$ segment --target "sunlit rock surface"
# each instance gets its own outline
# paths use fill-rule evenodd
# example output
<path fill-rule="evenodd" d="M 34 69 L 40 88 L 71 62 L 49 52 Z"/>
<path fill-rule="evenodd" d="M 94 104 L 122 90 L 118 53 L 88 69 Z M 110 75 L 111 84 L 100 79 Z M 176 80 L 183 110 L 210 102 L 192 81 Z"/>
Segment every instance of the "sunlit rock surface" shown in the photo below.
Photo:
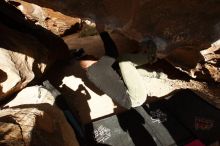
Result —
<path fill-rule="evenodd" d="M 33 23 L 26 19 L 24 15 L 18 10 L 14 7 L 7 3 L 1 0 L 0 5 L 0 15 L 2 20 L 0 26 L 1 33 L 0 36 L 0 68 L 1 72 L 0 81 L 0 100 L 7 98 L 14 93 L 15 93 L 23 88 L 29 83 L 35 79 L 35 81 L 39 80 L 42 76 L 48 67 L 56 60 L 64 58 L 68 55 L 68 49 L 64 41 L 52 33 L 39 26 L 37 26 Z"/>
<path fill-rule="evenodd" d="M 47 145 L 66 146 L 77 146 L 79 145 L 74 132 L 71 127 L 67 122 L 63 113 L 54 105 L 55 97 L 50 91 L 46 89 L 42 86 L 35 86 L 31 87 L 28 87 L 24 89 L 16 96 L 14 100 L 10 101 L 0 112 L 0 145 L 33 146 Z"/>
<path fill-rule="evenodd" d="M 47 51 L 47 48 L 43 45 L 35 38 L 31 35 L 22 33 L 2 25 L 0 25 L 2 34 L 1 32 L 0 41 L 1 39 L 0 58 L 1 62 L 0 63 L 0 68 L 4 73 L 5 71 L 5 80 L 1 82 L 0 100 L 9 95 L 23 88 L 31 81 L 36 77 L 37 78 L 41 77 L 48 63 L 50 63 L 49 59 L 49 55 Z"/>
<path fill-rule="evenodd" d="M 79 30 L 80 25 L 81 21 L 79 18 L 73 18 L 69 16 L 64 15 L 61 13 L 48 8 L 41 7 L 37 5 L 22 1 L 18 0 L 16 2 L 16 4 L 17 8 L 29 19 L 34 22 L 35 22 L 36 25 L 39 25 L 43 27 L 57 35 L 61 36 L 65 35 L 69 33 L 73 33 Z"/>
<path fill-rule="evenodd" d="M 209 81 L 213 81 L 220 82 L 220 40 L 219 40 L 214 43 L 213 43 L 211 47 L 207 49 L 201 51 L 201 55 L 202 54 L 204 58 L 204 62 L 199 64 L 197 68 L 199 69 L 195 71 L 195 75 L 196 73 L 200 75 L 201 74 L 206 75 L 204 76 L 201 75 L 202 77 L 211 80 Z"/>

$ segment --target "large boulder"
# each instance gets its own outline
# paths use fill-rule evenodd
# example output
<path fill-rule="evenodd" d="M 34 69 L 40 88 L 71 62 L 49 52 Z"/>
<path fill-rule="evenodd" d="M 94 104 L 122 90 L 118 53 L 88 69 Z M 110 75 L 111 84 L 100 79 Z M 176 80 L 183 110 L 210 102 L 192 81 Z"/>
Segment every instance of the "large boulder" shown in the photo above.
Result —
<path fill-rule="evenodd" d="M 61 13 L 48 8 L 38 6 L 38 5 L 18 0 L 17 3 L 13 3 L 25 16 L 36 24 L 41 26 L 59 36 L 61 36 L 78 31 L 80 28 L 81 19 L 77 18 L 72 18 L 74 17 L 67 16 Z"/>
<path fill-rule="evenodd" d="M 220 82 L 220 40 L 216 42 L 212 44 L 213 45 L 209 48 L 201 51 L 202 56 L 203 54 L 204 60 L 204 61 L 197 64 L 197 65 L 196 69 L 191 72 L 192 74 L 201 78 L 201 79 L 213 81 L 218 82 Z"/>
<path fill-rule="evenodd" d="M 50 62 L 49 60 L 49 56 L 47 48 L 43 45 L 34 37 L 28 34 L 25 34 L 9 28 L 3 25 L 0 25 L 1 32 L 0 39 L 1 44 L 0 51 L 0 58 L 1 60 L 0 65 L 0 69 L 5 73 L 5 77 L 1 75 L 1 78 L 5 78 L 1 83 L 0 100 L 5 99 L 3 98 L 22 89 L 23 88 L 31 81 L 36 77 L 37 78 L 41 77 L 46 67 Z"/>
<path fill-rule="evenodd" d="M 4 145 L 29 146 L 44 146 L 48 145 L 65 146 L 79 146 L 76 136 L 70 125 L 68 123 L 64 115 L 60 110 L 54 103 L 56 96 L 49 90 L 42 86 L 31 86 L 33 87 L 28 87 L 19 92 L 15 99 L 11 101 L 6 105 L 3 108 L 0 112 L 0 145 Z"/>
<path fill-rule="evenodd" d="M 136 40 L 140 40 L 145 37 L 152 36 L 157 36 L 167 40 L 168 44 L 175 48 L 184 45 L 191 46 L 196 45 L 196 48 L 202 48 L 207 47 L 214 41 L 219 37 L 219 25 L 220 21 L 218 15 L 220 6 L 219 1 L 214 0 L 208 1 L 203 0 L 189 1 L 183 1 L 185 0 L 178 1 L 174 0 L 168 1 L 158 0 L 154 1 L 148 0 L 102 0 L 104 1 L 96 0 L 92 1 L 86 0 L 74 0 L 56 1 L 56 3 L 52 3 L 48 1 L 40 0 L 28 0 L 28 2 L 34 3 L 40 6 L 49 7 L 64 14 L 71 16 L 75 16 L 77 15 L 83 18 L 90 18 L 97 22 L 100 22 L 111 25 L 113 27 L 118 28 L 122 28 L 129 38 L 130 37 Z M 208 10 L 205 14 L 204 10 Z"/>
<path fill-rule="evenodd" d="M 25 87 L 30 82 L 39 80 L 47 69 L 53 64 L 56 60 L 64 58 L 68 55 L 68 48 L 62 39 L 58 38 L 57 36 L 41 27 L 37 26 L 33 23 L 27 20 L 24 15 L 20 14 L 22 13 L 14 7 L 3 1 L 0 1 L 0 15 L 2 20 L 0 24 L 0 28 L 1 32 L 0 37 L 0 61 L 0 75 L 0 100 L 2 100 Z"/>

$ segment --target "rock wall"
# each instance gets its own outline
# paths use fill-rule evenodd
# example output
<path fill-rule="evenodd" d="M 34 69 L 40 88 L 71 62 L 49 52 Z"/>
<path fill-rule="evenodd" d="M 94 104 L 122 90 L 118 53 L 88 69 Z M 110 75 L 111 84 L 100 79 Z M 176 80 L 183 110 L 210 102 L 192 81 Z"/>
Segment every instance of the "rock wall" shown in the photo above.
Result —
<path fill-rule="evenodd" d="M 49 31 L 46 30 L 40 26 L 36 25 L 27 19 L 25 17 L 22 13 L 13 6 L 1 0 L 0 5 L 0 16 L 2 20 L 0 24 L 0 32 L 1 30 L 0 39 L 0 68 L 1 72 L 0 81 L 0 100 L 7 98 L 14 93 L 15 93 L 23 88 L 29 83 L 33 81 L 37 81 L 41 78 L 44 73 L 56 60 L 60 60 L 64 58 L 68 55 L 68 48 L 62 39 L 61 39 Z"/>
<path fill-rule="evenodd" d="M 11 3 L 14 5 L 30 20 L 34 22 L 37 25 L 39 25 L 50 31 L 59 36 L 62 36 L 70 33 L 74 33 L 78 31 L 80 28 L 81 19 L 68 16 L 64 15 L 61 13 L 48 8 L 41 7 L 37 5 L 30 3 L 22 1 L 16 1 L 16 3 Z"/>
<path fill-rule="evenodd" d="M 205 78 L 215 73 L 211 72 L 201 73 L 205 75 L 197 76 L 191 73 L 199 64 L 197 63 L 205 61 L 204 59 L 200 52 L 200 51 L 211 47 L 211 44 L 217 41 L 220 37 L 220 29 L 219 25 L 220 21 L 219 17 L 220 9 L 220 2 L 216 0 L 209 0 L 211 1 L 201 0 L 188 1 L 182 0 L 179 1 L 175 0 L 166 1 L 162 0 L 98 0 L 91 1 L 87 0 L 57 0 L 55 4 L 48 1 L 40 0 L 28 0 L 28 2 L 34 3 L 45 7 L 49 7 L 62 13 L 69 16 L 84 18 L 89 18 L 95 21 L 98 26 L 105 24 L 114 29 L 117 29 L 127 37 L 140 42 L 146 37 L 151 38 L 158 37 L 165 41 L 167 45 L 166 49 L 163 53 L 167 56 L 167 60 L 172 64 L 183 71 L 187 72 L 192 77 L 209 81 L 211 80 Z M 210 70 L 218 70 L 219 65 L 214 69 L 210 66 L 206 66 L 206 69 Z"/>
<path fill-rule="evenodd" d="M 0 145 L 4 145 L 29 146 L 53 145 L 60 146 L 79 146 L 76 136 L 70 125 L 67 122 L 64 115 L 56 105 L 54 105 L 55 100 L 56 96 L 53 93 L 42 86 L 33 86 L 24 89 L 17 95 L 15 99 L 11 101 L 6 105 L 4 107 L 1 111 L 0 118 Z"/>
<path fill-rule="evenodd" d="M 95 29 L 95 25 L 84 32 L 64 37 L 65 43 L 60 37 L 71 33 L 78 32 L 81 28 L 81 20 L 86 19 L 90 19 L 96 22 L 98 28 L 104 25 L 107 29 L 114 30 L 110 34 L 119 49 L 119 53 L 132 52 L 138 50 L 139 44 L 143 39 L 149 38 L 154 40 L 158 48 L 162 47 L 159 40 L 163 42 L 164 49 L 161 55 L 164 55 L 166 60 L 159 60 L 156 64 L 146 66 L 138 69 L 144 80 L 148 94 L 148 100 L 155 100 L 154 98 L 163 98 L 168 97 L 178 90 L 183 89 L 191 89 L 207 101 L 216 107 L 220 109 L 220 93 L 219 89 L 220 75 L 220 45 L 219 41 L 220 37 L 220 1 L 216 0 L 196 0 L 192 1 L 178 0 L 172 0 L 168 1 L 160 0 L 67 0 L 56 0 L 52 2 L 43 0 L 9 0 L 0 2 L 0 33 L 0 101 L 7 99 L 15 93 L 22 90 L 13 100 L 4 105 L 0 112 L 0 145 L 44 145 L 79 146 L 74 132 L 66 120 L 63 114 L 60 110 L 54 103 L 56 96 L 42 86 L 34 86 L 25 88 L 27 85 L 34 84 L 41 79 L 48 70 L 50 71 L 47 76 L 62 92 L 71 108 L 72 112 L 76 111 L 82 123 L 87 123 L 94 119 L 102 117 L 106 115 L 125 111 L 118 106 L 114 104 L 110 98 L 100 91 L 87 79 L 85 71 L 81 68 L 80 63 L 73 59 L 68 62 L 61 62 L 65 59 L 69 57 L 68 49 L 85 48 L 86 53 L 100 58 L 104 53 L 103 44 Z M 55 71 L 49 68 L 53 65 Z M 86 36 L 90 34 L 95 36 Z"/>
<path fill-rule="evenodd" d="M 19 32 L 11 29 L 3 25 L 0 25 L 1 31 L 2 32 L 0 37 L 1 41 L 0 56 L 1 60 L 0 65 L 1 70 L 5 72 L 6 74 L 6 80 L 2 82 L 1 83 L 2 91 L 1 89 L 0 95 L 1 99 L 15 92 L 20 90 L 36 77 L 37 78 L 39 78 L 43 73 L 48 63 L 49 64 L 50 63 L 48 53 L 46 47 L 40 43 L 37 39 L 30 35 L 22 33 Z M 2 36 L 4 35 L 2 34 L 8 34 L 6 35 Z"/>

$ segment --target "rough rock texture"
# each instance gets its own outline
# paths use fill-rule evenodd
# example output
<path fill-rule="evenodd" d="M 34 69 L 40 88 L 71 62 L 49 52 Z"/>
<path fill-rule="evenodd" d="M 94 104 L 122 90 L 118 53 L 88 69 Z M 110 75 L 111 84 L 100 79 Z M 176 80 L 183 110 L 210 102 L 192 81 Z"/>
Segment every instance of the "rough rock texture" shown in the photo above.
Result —
<path fill-rule="evenodd" d="M 175 92 L 182 89 L 189 89 L 193 91 L 198 94 L 202 98 L 213 105 L 218 108 L 220 108 L 220 85 L 218 84 L 213 84 L 211 85 L 205 82 L 200 82 L 195 80 L 191 78 L 185 73 L 182 72 L 175 68 L 167 62 L 164 60 L 159 60 L 159 61 L 152 65 L 148 65 L 144 66 L 143 67 L 138 69 L 139 73 L 143 76 L 143 80 L 144 80 L 147 92 L 149 97 L 157 98 L 168 98 Z"/>
<path fill-rule="evenodd" d="M 73 50 L 79 48 L 83 48 L 87 54 L 92 55 L 99 58 L 103 56 L 105 53 L 105 51 L 103 43 L 100 36 L 98 35 L 82 37 L 80 37 L 80 33 L 78 34 L 69 35 L 64 37 L 63 38 L 65 42 L 68 46 L 70 50 Z M 110 35 L 116 45 L 118 49 L 119 54 L 122 54 L 126 52 L 132 52 L 138 49 L 138 44 L 136 41 L 132 41 L 123 35 L 117 32 L 111 32 Z"/>
<path fill-rule="evenodd" d="M 72 0 L 60 1 L 56 1 L 56 3 L 52 3 L 48 1 L 40 0 L 23 0 L 32 3 L 34 3 L 40 6 L 52 8 L 52 9 L 60 12 L 66 15 L 73 16 L 79 16 L 82 18 L 89 18 L 93 20 L 107 23 L 113 26 L 121 26 L 128 22 L 132 14 L 134 8 L 132 7 L 135 7 L 137 2 L 132 0 L 102 0 L 104 1 L 96 0 L 91 1 L 87 0 Z M 134 6 L 132 5 L 135 4 Z"/>
<path fill-rule="evenodd" d="M 173 50 L 170 54 L 166 59 L 173 65 L 182 71 L 185 72 L 192 77 L 201 80 L 199 81 L 214 82 L 220 82 L 219 77 L 220 79 L 220 63 L 219 65 L 220 59 L 220 46 L 219 41 L 217 41 L 213 43 L 212 42 L 211 47 L 200 51 L 200 55 L 202 59 L 200 59 L 200 61 L 197 59 L 195 54 L 198 54 L 198 51 L 187 49 L 183 50 L 179 49 Z M 194 64 L 193 66 L 191 65 Z"/>
<path fill-rule="evenodd" d="M 79 145 L 75 136 L 75 134 L 71 127 L 67 122 L 63 114 L 54 104 L 55 96 L 48 90 L 41 86 L 35 86 L 29 87 L 24 89 L 17 95 L 15 99 L 9 102 L 5 107 L 5 108 L 0 111 L 0 145 L 6 145 L 13 146 L 11 145 L 22 146 L 30 146 L 28 145 L 35 146 L 45 145 L 68 146 L 77 146 Z"/>
<path fill-rule="evenodd" d="M 68 53 L 68 49 L 63 40 L 59 38 L 50 32 L 46 30 L 39 26 L 37 26 L 25 19 L 24 15 L 22 15 L 20 11 L 8 4 L 1 0 L 0 5 L 0 15 L 2 20 L 0 24 L 0 32 L 1 30 L 0 39 L 0 61 L 1 59 L 0 66 L 1 73 L 0 80 L 0 100 L 4 99 L 14 93 L 22 89 L 23 88 L 34 79 L 36 80 L 40 79 L 45 71 L 55 60 L 65 58 Z"/>
<path fill-rule="evenodd" d="M 117 28 L 127 37 L 135 40 L 139 42 L 144 38 L 149 37 L 159 37 L 167 42 L 166 54 L 170 54 L 167 58 L 168 61 L 177 67 L 186 72 L 194 78 L 197 76 L 191 74 L 191 71 L 195 69 L 197 65 L 197 63 L 203 60 L 203 58 L 199 51 L 209 48 L 214 42 L 220 38 L 220 21 L 219 17 L 220 9 L 220 1 L 214 0 L 207 1 L 205 0 L 197 0 L 191 1 L 179 0 L 181 1 L 173 0 L 168 1 L 158 0 L 102 0 L 104 1 L 96 0 L 91 1 L 87 0 L 75 0 L 57 1 L 57 3 L 52 3 L 48 1 L 40 0 L 27 0 L 29 1 L 45 7 L 49 7 L 70 16 L 78 16 L 82 18 L 90 18 L 97 22 L 97 25 L 105 24 L 113 28 Z M 202 79 L 209 80 L 206 77 L 215 73 L 219 66 L 215 68 L 209 66 L 205 67 L 211 72 L 196 77 Z"/>
<path fill-rule="evenodd" d="M 37 78 L 41 77 L 47 65 L 47 64 L 52 63 L 48 60 L 49 56 L 47 48 L 38 41 L 37 39 L 30 35 L 22 33 L 19 32 L 11 29 L 3 25 L 0 25 L 1 33 L 2 31 L 0 38 L 1 42 L 0 55 L 1 62 L 0 63 L 0 69 L 6 73 L 6 80 L 2 82 L 1 83 L 2 90 L 0 92 L 0 100 L 9 95 L 10 95 L 15 92 L 18 91 L 24 87 L 31 81 L 36 77 Z"/>
<path fill-rule="evenodd" d="M 57 35 L 62 36 L 72 32 L 72 33 L 77 31 L 79 29 L 81 21 L 79 18 L 73 18 L 69 16 L 64 15 L 61 13 L 48 8 L 41 7 L 35 4 L 33 4 L 18 0 L 15 1 L 17 2 L 16 4 L 17 8 L 22 11 L 22 12 L 25 16 L 36 24 L 41 26 Z"/>
<path fill-rule="evenodd" d="M 204 58 L 204 62 L 202 62 L 197 66 L 194 74 L 198 74 L 197 76 L 201 75 L 201 78 L 210 79 L 208 80 L 213 81 L 220 82 L 220 40 L 214 43 L 213 43 L 211 47 L 205 50 L 201 51 L 201 55 L 202 54 Z"/>

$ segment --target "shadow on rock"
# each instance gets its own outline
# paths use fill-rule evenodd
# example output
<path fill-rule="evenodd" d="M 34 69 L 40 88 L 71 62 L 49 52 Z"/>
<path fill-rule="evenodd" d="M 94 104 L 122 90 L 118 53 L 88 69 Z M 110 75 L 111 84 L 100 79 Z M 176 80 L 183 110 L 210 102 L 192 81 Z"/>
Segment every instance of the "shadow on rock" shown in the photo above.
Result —
<path fill-rule="evenodd" d="M 21 105 L 2 110 L 1 113 L 3 115 L 0 119 L 0 138 L 1 136 L 0 144 L 29 145 L 35 146 L 42 145 L 55 145 L 59 146 L 68 145 L 78 145 L 75 135 L 73 131 L 67 122 L 62 112 L 57 108 L 46 103 L 40 104 L 33 104 Z"/>

